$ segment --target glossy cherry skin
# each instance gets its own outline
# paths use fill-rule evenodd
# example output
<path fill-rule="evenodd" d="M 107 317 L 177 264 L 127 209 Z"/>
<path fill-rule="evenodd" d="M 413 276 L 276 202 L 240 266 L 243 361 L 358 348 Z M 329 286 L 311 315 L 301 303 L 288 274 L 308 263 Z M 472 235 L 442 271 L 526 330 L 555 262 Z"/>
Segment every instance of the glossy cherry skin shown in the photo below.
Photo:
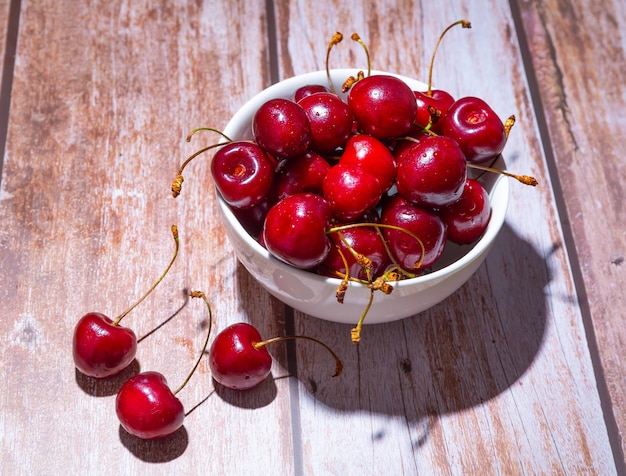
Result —
<path fill-rule="evenodd" d="M 385 246 L 379 233 L 372 227 L 354 227 L 340 231 L 345 243 L 337 232 L 329 234 L 335 245 L 332 248 L 327 258 L 318 269 L 318 273 L 329 276 L 336 277 L 338 276 L 330 271 L 336 271 L 345 275 L 345 265 L 338 250 L 339 249 L 345 258 L 348 264 L 349 275 L 363 280 L 369 279 L 367 273 L 359 263 L 349 249 L 345 242 L 357 252 L 365 256 L 370 259 L 372 263 L 372 267 L 370 271 L 370 279 L 375 279 L 380 273 L 384 271 L 389 261 Z"/>
<path fill-rule="evenodd" d="M 91 377 L 100 378 L 110 377 L 124 370 L 134 360 L 137 349 L 137 339 L 135 334 L 131 329 L 117 325 L 113 325 L 110 318 L 100 313 L 93 312 L 85 315 L 79 320 L 75 328 L 73 338 L 73 357 L 76 368 L 84 374 Z"/>
<path fill-rule="evenodd" d="M 329 170 L 324 179 L 322 186 L 323 195 L 330 205 L 334 217 L 341 221 L 350 221 L 355 220 L 376 206 L 380 200 L 383 192 L 379 180 L 372 174 L 359 165 L 338 163 Z"/>
<path fill-rule="evenodd" d="M 467 175 L 467 166 L 464 154 L 454 140 L 443 136 L 429 136 L 406 148 L 398 157 L 398 165 L 396 186 L 399 194 L 414 204 L 436 208 L 446 206 L 458 200 L 461 196 Z"/>
<path fill-rule="evenodd" d="M 394 195 L 384 202 L 381 218 L 381 223 L 399 227 L 412 233 L 421 240 L 424 246 L 424 253 L 422 258 L 422 249 L 418 241 L 412 236 L 402 231 L 387 228 L 383 228 L 383 234 L 388 244 L 391 253 L 397 261 L 405 270 L 418 273 L 423 269 L 430 267 L 439 259 L 445 247 L 447 232 L 446 225 L 436 212 L 431 210 L 413 205 L 405 199 L 398 195 Z M 419 270 L 415 267 L 421 258 L 421 264 Z"/>
<path fill-rule="evenodd" d="M 332 217 L 330 205 L 324 198 L 316 194 L 306 192 L 287 196 L 276 203 L 268 212 L 264 224 L 262 241 L 267 250 L 275 257 L 297 268 L 304 269 L 312 269 L 319 265 L 326 257 L 330 249 L 331 245 L 326 233 Z"/>
<path fill-rule="evenodd" d="M 311 137 L 310 148 L 315 151 L 321 154 L 331 154 L 337 149 L 343 147 L 351 135 L 354 121 L 352 113 L 347 104 L 335 94 L 327 92 L 311 94 L 301 99 L 298 103 L 304 110 L 309 120 L 311 127 Z"/>
<path fill-rule="evenodd" d="M 438 123 L 439 130 L 442 134 L 455 140 L 460 146 L 469 162 L 476 163 L 484 163 L 496 157 L 502 152 L 507 140 L 504 124 L 493 110 L 484 100 L 474 97 L 463 97 L 453 103 Z"/>
<path fill-rule="evenodd" d="M 350 90 L 347 101 L 360 130 L 379 139 L 388 139 L 405 135 L 409 132 L 416 116 L 417 106 L 415 95 L 409 86 L 401 80 L 395 77 L 387 75 L 373 75 L 358 81 Z"/>
<path fill-rule="evenodd" d="M 268 101 L 261 106 L 254 115 L 252 123 L 252 130 L 255 141 L 263 150 L 280 159 L 288 159 L 300 156 L 308 150 L 311 139 L 311 127 L 307 116 L 303 109 L 296 102 L 282 98 L 276 98 Z"/>
<path fill-rule="evenodd" d="M 422 127 L 427 127 L 432 118 L 428 107 L 434 108 L 440 117 L 433 123 L 433 127 L 447 110 L 454 102 L 454 97 L 444 90 L 431 90 L 430 95 L 426 92 L 421 92 L 415 91 L 414 94 L 416 98 L 417 108 L 417 112 L 415 120 L 416 124 Z"/>
<path fill-rule="evenodd" d="M 491 211 L 488 194 L 482 185 L 476 179 L 468 178 L 461 196 L 456 202 L 449 206 L 441 209 L 439 213 L 444 222 L 446 223 L 448 232 L 448 240 L 458 244 L 471 244 L 478 240 L 482 235 L 487 227 L 491 215 Z"/>
<path fill-rule="evenodd" d="M 211 171 L 213 180 L 224 201 L 233 207 L 243 209 L 253 207 L 262 202 L 268 195 L 274 183 L 274 162 L 258 145 L 248 141 L 230 142 L 218 150 L 211 161 Z"/>
<path fill-rule="evenodd" d="M 182 426 L 185 414 L 183 406 L 179 399 L 175 396 L 167 384 L 165 377 L 159 372 L 142 372 L 132 377 L 121 387 L 116 398 L 116 413 L 123 428 L 129 433 L 139 438 L 148 440 L 162 438 L 172 434 Z"/>
<path fill-rule="evenodd" d="M 288 161 L 283 161 L 276 175 L 276 194 L 279 199 L 296 193 L 309 192 L 318 194 L 322 194 L 322 181 L 332 166 L 322 156 L 315 152 L 309 151 L 302 156 Z"/>
<path fill-rule="evenodd" d="M 379 181 L 383 193 L 390 189 L 394 182 L 396 177 L 396 163 L 393 155 L 387 146 L 377 139 L 371 136 L 364 134 L 358 134 L 351 137 L 346 144 L 339 162 L 341 164 L 353 164 L 361 167 L 376 177 Z"/>
<path fill-rule="evenodd" d="M 236 323 L 222 330 L 214 339 L 209 352 L 209 364 L 213 378 L 220 384 L 227 388 L 235 390 L 247 390 L 256 386 L 266 379 L 270 372 L 272 363 L 272 359 L 265 347 L 255 348 L 254 344 L 262 341 L 258 330 L 253 326 L 247 323 Z"/>

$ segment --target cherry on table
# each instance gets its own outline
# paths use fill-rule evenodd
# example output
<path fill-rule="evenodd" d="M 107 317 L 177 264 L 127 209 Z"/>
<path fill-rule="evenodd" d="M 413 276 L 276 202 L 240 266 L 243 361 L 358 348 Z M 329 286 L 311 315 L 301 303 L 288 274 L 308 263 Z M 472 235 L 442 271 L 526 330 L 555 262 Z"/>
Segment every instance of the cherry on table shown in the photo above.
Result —
<path fill-rule="evenodd" d="M 248 390 L 260 384 L 271 372 L 272 358 L 266 348 L 268 344 L 288 339 L 305 339 L 318 343 L 328 350 L 335 360 L 336 366 L 334 376 L 339 376 L 342 371 L 342 363 L 333 351 L 326 345 L 316 339 L 306 336 L 284 336 L 263 340 L 255 327 L 250 324 L 241 322 L 233 324 L 222 330 L 214 339 L 209 352 L 210 358 L 209 362 L 212 375 L 215 381 L 227 388 L 234 390 Z"/>
<path fill-rule="evenodd" d="M 142 297 L 120 315 L 113 320 L 101 313 L 93 312 L 87 313 L 79 320 L 74 329 L 72 345 L 72 353 L 75 366 L 82 373 L 93 378 L 104 378 L 113 376 L 121 372 L 134 360 L 137 349 L 137 339 L 134 331 L 120 325 L 121 320 L 143 301 L 156 287 L 166 275 L 176 259 L 179 248 L 178 230 L 176 226 L 172 226 L 172 232 L 175 243 L 175 251 L 166 269 L 158 279 Z"/>
<path fill-rule="evenodd" d="M 139 438 L 148 440 L 161 438 L 171 435 L 181 427 L 185 417 L 184 406 L 176 396 L 189 381 L 197 368 L 207 347 L 211 330 L 212 319 L 210 306 L 204 293 L 200 291 L 192 291 L 188 296 L 204 299 L 209 311 L 209 324 L 203 348 L 192 369 L 183 382 L 176 390 L 172 391 L 165 378 L 160 372 L 150 371 L 141 372 L 127 380 L 120 389 L 116 398 L 116 413 L 123 428 L 129 433 Z"/>

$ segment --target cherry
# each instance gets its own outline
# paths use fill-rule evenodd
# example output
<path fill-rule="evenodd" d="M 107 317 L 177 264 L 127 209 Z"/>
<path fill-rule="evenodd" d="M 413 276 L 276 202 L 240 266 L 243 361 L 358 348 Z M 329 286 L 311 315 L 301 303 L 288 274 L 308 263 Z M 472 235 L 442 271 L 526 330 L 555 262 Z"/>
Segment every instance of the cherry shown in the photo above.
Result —
<path fill-rule="evenodd" d="M 507 140 L 507 134 L 504 124 L 490 106 L 482 99 L 470 96 L 458 99 L 448 109 L 439 122 L 439 129 L 442 134 L 453 139 L 458 143 L 466 157 L 467 161 L 473 163 L 484 163 L 496 157 L 502 152 Z"/>
<path fill-rule="evenodd" d="M 352 132 L 354 120 L 353 116 L 347 104 L 335 94 L 327 92 L 325 93 L 318 93 L 309 95 L 300 100 L 298 103 L 304 110 L 309 120 L 311 127 L 311 139 L 310 148 L 315 151 L 321 154 L 331 154 L 337 149 L 343 147 L 350 136 Z"/>
<path fill-rule="evenodd" d="M 136 307 L 152 292 L 165 276 L 173 264 L 177 256 L 179 247 L 178 230 L 176 226 L 172 226 L 172 232 L 176 245 L 174 253 L 166 269 L 158 279 L 142 297 L 130 307 L 113 320 L 101 313 L 91 312 L 84 315 L 75 326 L 72 345 L 73 360 L 76 367 L 81 373 L 94 378 L 105 378 L 118 374 L 123 370 L 134 360 L 137 349 L 137 339 L 135 334 L 131 329 L 119 325 L 122 319 Z"/>
<path fill-rule="evenodd" d="M 213 180 L 224 201 L 234 208 L 244 209 L 256 206 L 266 199 L 274 183 L 274 163 L 262 149 L 256 143 L 245 141 L 238 141 L 226 144 L 216 152 L 211 162 L 211 169 Z"/>
<path fill-rule="evenodd" d="M 298 102 L 302 99 L 312 94 L 323 92 L 328 92 L 328 90 L 325 86 L 316 84 L 312 84 L 310 85 L 306 85 L 298 88 L 294 94 L 294 102 Z"/>
<path fill-rule="evenodd" d="M 324 179 L 322 185 L 323 196 L 329 204 L 333 214 L 338 220 L 345 221 L 355 220 L 375 207 L 381 199 L 383 191 L 378 178 L 359 165 L 338 163 L 329 170 Z"/>
<path fill-rule="evenodd" d="M 391 188 L 396 178 L 396 163 L 392 153 L 387 146 L 377 139 L 371 136 L 364 134 L 358 134 L 351 137 L 346 144 L 339 162 L 341 164 L 353 164 L 361 167 L 376 177 L 379 181 L 383 192 L 385 192 Z"/>
<path fill-rule="evenodd" d="M 310 150 L 302 156 L 282 163 L 276 175 L 276 194 L 279 199 L 296 193 L 309 192 L 318 194 L 322 193 L 322 181 L 332 166 L 320 155 Z"/>
<path fill-rule="evenodd" d="M 417 111 L 417 105 L 415 95 L 409 86 L 401 80 L 393 76 L 387 75 L 375 75 L 366 77 L 356 82 L 351 88 L 347 100 L 349 106 L 356 120 L 360 130 L 379 139 L 388 139 L 403 136 L 409 133 L 415 119 Z"/>
<path fill-rule="evenodd" d="M 398 157 L 398 166 L 396 186 L 399 194 L 414 204 L 437 208 L 451 204 L 460 198 L 467 175 L 467 169 L 465 157 L 461 149 L 454 140 L 443 136 L 427 136 L 402 151 Z"/>
<path fill-rule="evenodd" d="M 400 228 L 396 229 L 385 227 L 382 231 L 390 250 L 392 257 L 399 266 L 410 273 L 419 273 L 425 268 L 432 266 L 439 258 L 443 252 L 445 246 L 447 229 L 445 224 L 438 214 L 431 210 L 414 205 L 399 195 L 394 195 L 384 202 L 381 218 L 381 223 L 385 225 Z"/>
<path fill-rule="evenodd" d="M 288 159 L 300 156 L 306 152 L 311 140 L 311 126 L 308 118 L 302 107 L 295 102 L 285 98 L 274 98 L 261 105 L 254 115 L 252 123 L 252 130 L 255 141 L 263 150 L 280 159 Z"/>
<path fill-rule="evenodd" d="M 478 240 L 487 227 L 490 219 L 491 211 L 487 192 L 484 188 L 476 179 L 468 178 L 465 184 L 462 195 L 457 201 L 450 205 L 441 209 L 439 213 L 442 219 L 447 226 L 448 233 L 447 236 L 448 240 L 458 244 L 470 244 Z"/>
<path fill-rule="evenodd" d="M 318 269 L 321 274 L 333 277 L 345 277 L 347 264 L 347 274 L 357 279 L 370 282 L 384 271 L 389 261 L 386 248 L 383 242 L 381 234 L 372 227 L 351 227 L 347 224 L 347 228 L 328 233 L 334 244 L 326 259 Z"/>
<path fill-rule="evenodd" d="M 258 385 L 267 378 L 271 371 L 272 359 L 265 346 L 269 344 L 287 339 L 301 338 L 316 342 L 328 350 L 335 360 L 336 365 L 334 377 L 340 375 L 342 371 L 342 364 L 340 360 L 329 347 L 317 340 L 306 336 L 284 336 L 262 341 L 260 334 L 256 328 L 250 324 L 242 322 L 230 325 L 220 332 L 214 339 L 209 352 L 210 358 L 209 362 L 212 375 L 215 381 L 227 388 L 234 390 L 248 390 Z"/>
<path fill-rule="evenodd" d="M 287 196 L 280 200 L 268 211 L 263 228 L 263 242 L 268 251 L 277 258 L 297 268 L 306 269 L 311 269 L 317 266 L 326 258 L 331 246 L 326 230 L 330 223 L 332 216 L 331 208 L 327 201 L 319 195 L 307 192 Z"/>
<path fill-rule="evenodd" d="M 204 300 L 209 310 L 209 324 L 206 339 L 201 353 L 191 371 L 178 389 L 172 391 L 168 385 L 165 377 L 161 373 L 152 371 L 141 372 L 127 380 L 120 389 L 116 398 L 116 413 L 123 428 L 129 433 L 139 438 L 148 440 L 161 438 L 171 435 L 182 426 L 185 416 L 183 404 L 176 396 L 181 389 L 186 385 L 197 368 L 207 347 L 211 328 L 211 309 L 204 293 L 200 291 L 192 291 L 189 297 L 199 297 Z"/>
<path fill-rule="evenodd" d="M 239 222 L 243 227 L 252 237 L 257 238 L 262 230 L 266 215 L 269 210 L 277 201 L 276 190 L 272 189 L 262 201 L 254 206 L 242 209 L 232 208 L 231 206 L 231 210 Z"/>

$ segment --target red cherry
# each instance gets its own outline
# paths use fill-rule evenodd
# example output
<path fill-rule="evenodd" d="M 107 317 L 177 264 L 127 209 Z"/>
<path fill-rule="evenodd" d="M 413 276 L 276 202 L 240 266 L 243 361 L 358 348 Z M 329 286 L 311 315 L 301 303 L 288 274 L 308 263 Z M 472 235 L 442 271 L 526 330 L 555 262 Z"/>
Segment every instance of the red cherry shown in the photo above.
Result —
<path fill-rule="evenodd" d="M 475 179 L 468 178 L 461 196 L 456 202 L 451 205 L 440 210 L 440 215 L 447 226 L 449 240 L 458 244 L 470 244 L 479 239 L 486 229 L 490 219 L 491 211 L 487 192 L 481 184 Z"/>
<path fill-rule="evenodd" d="M 263 242 L 270 253 L 279 259 L 297 268 L 306 269 L 315 268 L 324 260 L 330 249 L 331 244 L 326 234 L 332 215 L 328 202 L 320 196 L 312 193 L 298 193 L 286 197 L 279 201 L 269 210 L 264 224 L 263 235 Z"/>
<path fill-rule="evenodd" d="M 119 326 L 120 321 L 143 301 L 158 285 L 171 268 L 178 254 L 179 246 L 178 230 L 175 224 L 172 228 L 172 232 L 175 243 L 175 251 L 166 269 L 157 280 L 143 296 L 125 311 L 113 320 L 100 313 L 94 312 L 84 315 L 77 323 L 74 330 L 72 345 L 73 360 L 76 368 L 85 375 L 96 378 L 103 378 L 112 376 L 124 370 L 134 359 L 137 348 L 137 341 L 134 331 L 125 327 Z"/>
<path fill-rule="evenodd" d="M 252 123 L 252 131 L 256 142 L 263 150 L 280 159 L 288 159 L 300 156 L 306 152 L 311 140 L 311 128 L 308 117 L 302 108 L 296 102 L 282 98 L 276 98 L 268 101 L 261 106 L 254 115 Z"/>
<path fill-rule="evenodd" d="M 450 106 L 438 124 L 439 130 L 442 134 L 455 140 L 463 151 L 468 162 L 475 163 L 483 163 L 495 158 L 502 152 L 506 143 L 507 136 L 504 124 L 493 110 L 484 100 L 474 97 L 462 97 Z"/>
<path fill-rule="evenodd" d="M 323 195 L 331 207 L 333 215 L 340 221 L 351 221 L 358 218 L 375 207 L 381 199 L 382 189 L 378 178 L 358 165 L 337 163 L 328 171 L 322 185 Z"/>
<path fill-rule="evenodd" d="M 330 236 L 335 244 L 318 270 L 322 274 L 333 277 L 338 277 L 337 273 L 343 276 L 346 272 L 345 265 L 340 253 L 344 256 L 348 264 L 349 276 L 367 281 L 376 278 L 385 268 L 389 261 L 387 251 L 380 235 L 375 229 L 368 227 L 354 227 L 331 233 Z M 367 272 L 357 260 L 352 251 L 364 256 L 370 260 L 371 264 L 369 279 Z"/>
<path fill-rule="evenodd" d="M 186 385 L 197 368 L 207 348 L 212 325 L 212 318 L 211 309 L 205 294 L 200 291 L 192 291 L 188 295 L 193 298 L 202 298 L 206 304 L 209 312 L 209 323 L 206 337 L 203 348 L 192 369 L 182 384 L 174 392 L 170 389 L 164 376 L 160 372 L 149 371 L 140 373 L 127 380 L 120 389 L 116 398 L 116 412 L 121 425 L 129 433 L 139 438 L 148 440 L 162 438 L 170 435 L 177 431 L 182 425 L 185 417 L 184 407 L 176 395 Z"/>
<path fill-rule="evenodd" d="M 426 128 L 433 119 L 431 113 L 431 107 L 436 116 L 433 125 L 437 123 L 440 118 L 454 102 L 454 97 L 444 90 L 432 90 L 429 92 L 421 92 L 415 91 L 414 93 L 416 98 L 417 108 L 415 123 L 422 128 Z"/>
<path fill-rule="evenodd" d="M 413 234 L 413 237 L 404 231 L 382 227 L 383 234 L 389 246 L 391 254 L 403 269 L 412 272 L 418 272 L 422 269 L 430 267 L 437 261 L 443 252 L 446 240 L 446 226 L 438 214 L 432 211 L 412 204 L 398 194 L 387 200 L 383 206 L 381 220 L 382 224 L 401 228 Z M 415 267 L 419 263 L 419 270 Z"/>
<path fill-rule="evenodd" d="M 349 139 L 341 156 L 339 164 L 351 164 L 359 166 L 373 175 L 379 180 L 382 191 L 385 192 L 393 185 L 396 177 L 396 164 L 393 155 L 387 146 L 377 139 L 371 136 L 364 134 L 357 134 Z"/>
<path fill-rule="evenodd" d="M 93 312 L 83 316 L 76 325 L 73 338 L 73 356 L 75 365 L 79 371 L 88 376 L 98 378 L 110 377 L 124 370 L 135 358 L 137 347 L 137 339 L 135 334 L 131 329 L 117 325 L 113 325 L 113 320 L 101 313 Z"/>
<path fill-rule="evenodd" d="M 159 372 L 143 372 L 132 377 L 121 387 L 116 399 L 116 412 L 122 426 L 128 433 L 143 439 L 155 439 L 164 437 L 173 433 L 182 426 L 184 419 L 184 408 L 181 402 L 173 393 L 167 384 L 165 377 Z"/>
<path fill-rule="evenodd" d="M 321 345 L 329 351 L 335 360 L 336 366 L 334 376 L 339 376 L 342 371 L 342 363 L 329 347 L 317 340 L 306 336 L 285 336 L 262 340 L 258 330 L 249 323 L 236 323 L 227 327 L 218 334 L 214 339 L 209 352 L 209 363 L 212 375 L 215 381 L 227 388 L 234 390 L 248 390 L 258 385 L 267 378 L 271 370 L 272 358 L 265 348 L 266 345 L 283 340 L 299 338 L 313 341 Z"/>
<path fill-rule="evenodd" d="M 379 139 L 388 139 L 406 135 L 410 130 L 416 116 L 417 110 L 416 98 L 410 87 L 400 79 L 387 75 L 373 75 L 358 81 L 350 90 L 347 101 L 360 130 Z"/>
<path fill-rule="evenodd" d="M 276 194 L 279 199 L 296 193 L 309 192 L 318 194 L 322 194 L 322 183 L 324 178 L 331 167 L 329 163 L 320 155 L 314 152 L 310 151 L 302 156 L 282 163 L 276 175 Z"/>
<path fill-rule="evenodd" d="M 269 375 L 272 363 L 272 358 L 265 347 L 256 348 L 254 344 L 263 341 L 257 329 L 248 323 L 238 323 L 230 326 L 221 331 L 214 339 L 209 352 L 211 373 L 215 381 L 228 388 L 238 390 L 244 390 L 249 389 L 259 384 Z"/>
<path fill-rule="evenodd" d="M 461 196 L 467 175 L 467 169 L 465 157 L 457 144 L 449 138 L 441 136 L 428 136 L 404 150 L 398 160 L 397 185 L 398 193 L 415 204 L 436 208 L 449 205 L 457 200 Z"/>
<path fill-rule="evenodd" d="M 235 208 L 248 208 L 258 205 L 267 197 L 273 185 L 274 177 L 274 164 L 268 156 L 257 144 L 247 141 L 237 141 L 225 145 L 216 152 L 211 162 L 211 172 L 216 187 L 222 196 L 225 202 Z"/>
<path fill-rule="evenodd" d="M 309 120 L 311 127 L 311 137 L 310 148 L 315 151 L 321 154 L 331 154 L 337 149 L 343 147 L 350 136 L 352 132 L 354 120 L 353 116 L 348 105 L 335 94 L 329 93 L 316 93 L 301 99 L 298 103 L 304 110 Z"/>

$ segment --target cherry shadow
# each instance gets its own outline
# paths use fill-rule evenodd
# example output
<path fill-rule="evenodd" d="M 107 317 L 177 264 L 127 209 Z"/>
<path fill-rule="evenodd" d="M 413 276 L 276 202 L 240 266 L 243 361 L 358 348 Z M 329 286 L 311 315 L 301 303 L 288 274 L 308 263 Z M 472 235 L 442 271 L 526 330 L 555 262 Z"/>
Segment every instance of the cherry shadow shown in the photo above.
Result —
<path fill-rule="evenodd" d="M 130 378 L 140 372 L 140 364 L 135 358 L 129 366 L 119 373 L 111 377 L 99 379 L 87 376 L 75 368 L 75 380 L 79 388 L 88 395 L 95 397 L 106 397 L 116 395 L 124 383 Z"/>
<path fill-rule="evenodd" d="M 152 440 L 144 440 L 129 434 L 120 424 L 119 429 L 119 437 L 122 444 L 136 457 L 144 462 L 155 463 L 164 463 L 172 461 L 181 456 L 185 451 L 189 442 L 187 430 L 183 426 L 171 435 L 160 439 Z"/>
<path fill-rule="evenodd" d="M 542 346 L 547 320 L 545 288 L 552 279 L 548 265 L 539 253 L 505 224 L 486 261 L 465 285 L 443 302 L 431 309 L 413 317 L 392 323 L 365 326 L 359 346 L 350 343 L 350 325 L 332 323 L 294 312 L 292 324 L 296 331 L 319 339 L 330 345 L 343 361 L 344 371 L 339 379 L 331 379 L 332 363 L 319 348 L 295 345 L 286 355 L 274 355 L 275 359 L 303 384 L 306 393 L 325 405 L 341 411 L 362 412 L 403 416 L 414 431 L 414 445 L 421 446 L 427 440 L 433 418 L 477 406 L 500 395 L 516 383 L 532 364 Z M 262 313 L 250 303 L 242 302 L 252 325 L 264 326 Z M 248 275 L 239 279 L 240 286 L 258 286 Z M 240 265 L 239 274 L 248 274 Z"/>
<path fill-rule="evenodd" d="M 254 409 L 263 407 L 268 405 L 277 397 L 277 388 L 273 376 L 270 374 L 265 380 L 255 387 L 245 391 L 232 390 L 225 387 L 214 380 L 213 381 L 215 392 L 221 399 L 234 406 L 245 409 Z"/>

